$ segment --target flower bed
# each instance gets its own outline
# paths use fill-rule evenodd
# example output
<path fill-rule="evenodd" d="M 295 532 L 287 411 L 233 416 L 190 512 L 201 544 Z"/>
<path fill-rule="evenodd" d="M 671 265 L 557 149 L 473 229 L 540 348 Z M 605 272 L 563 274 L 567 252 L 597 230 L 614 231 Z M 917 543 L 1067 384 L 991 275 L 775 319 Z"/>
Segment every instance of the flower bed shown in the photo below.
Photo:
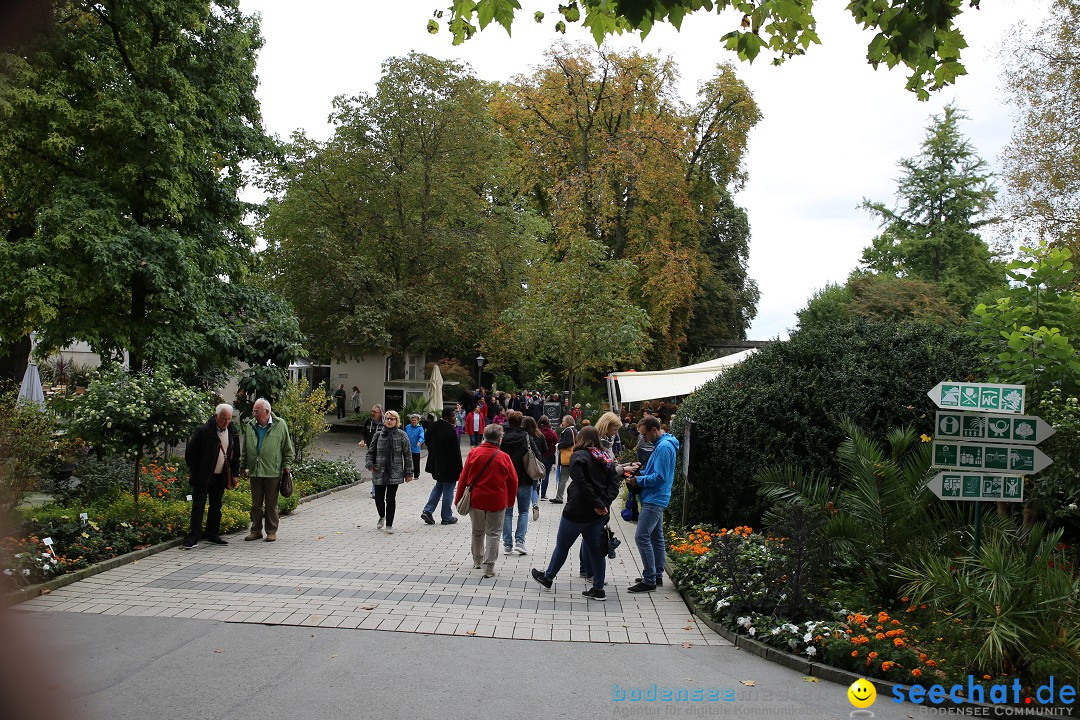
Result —
<path fill-rule="evenodd" d="M 84 492 L 94 496 L 81 501 L 73 491 L 63 494 L 64 501 L 23 512 L 21 530 L 17 535 L 0 538 L 0 589 L 9 589 L 43 582 L 111 558 L 187 534 L 191 507 L 187 500 L 190 489 L 183 465 L 155 459 L 142 467 L 142 492 L 137 507 L 130 494 L 130 482 L 125 465 L 104 464 L 89 471 Z M 361 473 L 353 464 L 343 461 L 304 462 L 294 468 L 295 489 L 292 498 L 279 498 L 279 511 L 285 515 L 296 508 L 300 498 L 358 481 Z M 221 532 L 228 533 L 243 529 L 249 524 L 250 486 L 242 481 L 237 489 L 227 492 L 223 498 Z M 105 481 L 110 467 L 121 474 L 110 483 Z M 52 540 L 51 546 L 44 544 L 46 537 Z"/>
<path fill-rule="evenodd" d="M 965 619 L 940 609 L 910 603 L 908 597 L 897 598 L 897 609 L 868 607 L 870 594 L 860 586 L 857 575 L 855 581 L 828 578 L 829 567 L 815 568 L 821 577 L 811 577 L 814 568 L 792 566 L 791 558 L 806 550 L 797 538 L 766 536 L 744 526 L 732 529 L 697 527 L 684 534 L 669 533 L 669 570 L 681 590 L 720 625 L 774 647 L 857 674 L 905 684 L 920 683 L 961 684 L 966 688 L 978 647 Z M 1076 672 L 1059 664 L 1052 666 L 1030 666 L 1023 677 L 1016 673 L 987 674 L 975 671 L 974 684 L 1011 683 L 1016 676 L 1026 688 L 1034 685 L 1032 678 L 1056 674 L 1063 682 Z M 791 595 L 796 584 L 802 589 L 793 603 Z"/>

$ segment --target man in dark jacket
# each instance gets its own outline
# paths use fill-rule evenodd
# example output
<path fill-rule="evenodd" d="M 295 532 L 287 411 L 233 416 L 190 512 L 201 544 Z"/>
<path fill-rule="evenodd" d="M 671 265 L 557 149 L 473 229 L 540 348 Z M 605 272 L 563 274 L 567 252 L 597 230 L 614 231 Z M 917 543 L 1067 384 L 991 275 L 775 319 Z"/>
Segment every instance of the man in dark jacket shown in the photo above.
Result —
<path fill-rule="evenodd" d="M 221 505 L 228 478 L 239 475 L 239 455 L 240 447 L 237 430 L 231 424 L 233 407 L 223 403 L 216 407 L 214 416 L 197 429 L 186 445 L 185 460 L 189 468 L 190 482 L 192 489 L 192 505 L 188 537 L 184 539 L 183 549 L 195 548 L 200 535 L 210 543 L 221 545 L 228 543 L 220 537 Z M 202 532 L 203 512 L 209 498 L 205 533 Z"/>
<path fill-rule="evenodd" d="M 455 408 L 444 408 L 441 419 L 432 424 L 424 440 L 428 448 L 428 457 L 425 469 L 435 478 L 435 485 L 421 514 L 422 519 L 428 524 L 434 524 L 433 513 L 442 498 L 441 524 L 448 525 L 456 523 L 458 519 L 453 516 L 453 501 L 455 488 L 463 467 L 459 441 L 453 424 L 455 413 Z"/>

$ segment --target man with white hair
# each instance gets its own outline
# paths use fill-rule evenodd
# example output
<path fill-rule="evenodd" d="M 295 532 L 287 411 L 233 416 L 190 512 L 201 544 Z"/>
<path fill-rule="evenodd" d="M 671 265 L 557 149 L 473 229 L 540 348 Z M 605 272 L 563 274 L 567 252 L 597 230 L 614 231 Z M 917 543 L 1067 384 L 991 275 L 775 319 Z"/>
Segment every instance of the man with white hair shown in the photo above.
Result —
<path fill-rule="evenodd" d="M 217 406 L 213 417 L 197 429 L 186 445 L 185 460 L 189 468 L 189 479 L 192 489 L 192 505 L 190 517 L 189 532 L 182 546 L 185 550 L 195 548 L 200 536 L 212 544 L 226 545 L 227 541 L 220 537 L 221 510 L 224 490 L 239 473 L 240 446 L 238 432 L 231 423 L 233 412 L 233 406 L 223 403 Z M 209 498 L 209 508 L 207 512 L 205 534 L 202 529 L 203 511 Z"/>
<path fill-rule="evenodd" d="M 270 402 L 260 397 L 253 406 L 253 417 L 244 423 L 240 457 L 240 474 L 250 478 L 252 500 L 250 533 L 243 539 L 250 541 L 261 539 L 265 522 L 265 541 L 270 542 L 276 541 L 279 521 L 278 506 L 279 485 L 282 475 L 290 472 L 289 468 L 294 458 L 294 449 L 285 420 L 272 414 Z"/>

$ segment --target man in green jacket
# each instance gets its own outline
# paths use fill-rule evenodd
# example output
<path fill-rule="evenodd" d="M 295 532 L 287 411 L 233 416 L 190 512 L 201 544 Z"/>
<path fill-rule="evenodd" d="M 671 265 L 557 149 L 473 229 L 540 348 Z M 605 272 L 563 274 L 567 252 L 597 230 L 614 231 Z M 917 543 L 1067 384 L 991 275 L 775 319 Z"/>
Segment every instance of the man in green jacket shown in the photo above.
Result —
<path fill-rule="evenodd" d="M 248 541 L 258 540 L 263 537 L 263 522 L 265 518 L 266 542 L 276 541 L 279 520 L 278 507 L 279 484 L 282 475 L 290 472 L 289 467 L 294 458 L 294 449 L 285 420 L 271 413 L 271 405 L 266 399 L 260 398 L 254 403 L 253 418 L 244 423 L 241 443 L 240 464 L 241 477 L 249 477 L 251 486 L 252 506 L 250 514 L 252 523 L 250 532 L 244 539 Z"/>

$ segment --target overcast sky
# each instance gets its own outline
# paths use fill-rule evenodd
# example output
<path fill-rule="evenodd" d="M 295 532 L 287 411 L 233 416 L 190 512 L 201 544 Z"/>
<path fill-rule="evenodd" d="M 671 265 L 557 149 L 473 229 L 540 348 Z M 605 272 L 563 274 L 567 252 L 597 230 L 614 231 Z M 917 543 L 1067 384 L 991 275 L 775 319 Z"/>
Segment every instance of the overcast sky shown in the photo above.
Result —
<path fill-rule="evenodd" d="M 1001 86 L 1002 45 L 1022 19 L 1035 26 L 1044 13 L 1045 0 L 983 0 L 981 11 L 965 10 L 959 22 L 970 45 L 962 57 L 969 74 L 925 103 L 904 89 L 906 68 L 872 70 L 865 60 L 865 48 L 873 33 L 860 31 L 839 0 L 829 0 L 815 5 L 822 45 L 811 47 L 807 55 L 774 68 L 763 53 L 753 65 L 737 63 L 739 75 L 750 88 L 765 117 L 750 135 L 747 168 L 750 179 L 736 201 L 748 211 L 751 228 L 749 272 L 762 289 L 758 313 L 747 335 L 751 339 L 783 338 L 796 324 L 795 314 L 816 291 L 830 282 L 843 282 L 878 229 L 873 218 L 857 208 L 863 197 L 892 204 L 899 159 L 917 154 L 931 116 L 952 100 L 970 117 L 961 128 L 993 168 L 1011 132 L 1012 115 Z M 261 14 L 265 45 L 259 57 L 260 98 L 267 131 L 285 137 L 298 128 L 321 140 L 332 132 L 327 120 L 333 96 L 373 91 L 384 58 L 414 51 L 465 61 L 485 80 L 506 81 L 542 63 L 544 51 L 561 38 L 553 29 L 558 2 L 521 2 L 524 8 L 511 37 L 495 25 L 455 48 L 445 27 L 433 36 L 424 27 L 435 10 L 450 5 L 449 0 L 400 0 L 393 2 L 338 0 L 240 0 L 243 12 Z M 738 60 L 718 39 L 737 24 L 739 16 L 700 12 L 687 17 L 681 33 L 661 24 L 642 43 L 635 34 L 610 40 L 613 50 L 637 47 L 648 53 L 672 56 L 681 70 L 680 93 L 687 102 L 693 101 L 698 83 L 712 75 L 717 62 Z M 564 39 L 592 43 L 591 36 L 572 25 Z M 537 8 L 548 13 L 539 26 L 530 19 Z"/>

